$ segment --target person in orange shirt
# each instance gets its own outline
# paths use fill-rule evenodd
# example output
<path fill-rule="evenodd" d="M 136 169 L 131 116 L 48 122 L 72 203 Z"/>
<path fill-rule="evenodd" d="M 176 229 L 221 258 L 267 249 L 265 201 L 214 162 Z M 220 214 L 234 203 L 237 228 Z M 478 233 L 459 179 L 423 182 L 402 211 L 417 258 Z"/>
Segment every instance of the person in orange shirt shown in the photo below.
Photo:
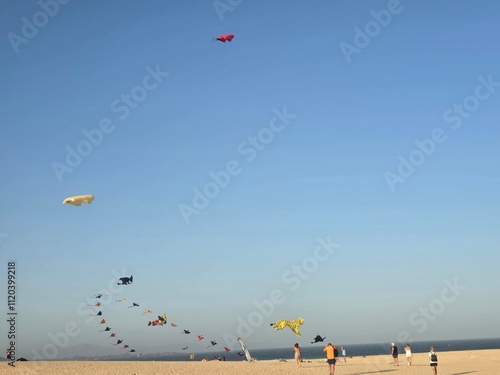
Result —
<path fill-rule="evenodd" d="M 326 352 L 327 364 L 328 362 L 329 367 L 330 375 L 334 375 L 336 359 L 335 360 L 334 346 L 331 344 L 333 343 L 328 343 L 328 345 L 324 348 L 324 352 Z"/>

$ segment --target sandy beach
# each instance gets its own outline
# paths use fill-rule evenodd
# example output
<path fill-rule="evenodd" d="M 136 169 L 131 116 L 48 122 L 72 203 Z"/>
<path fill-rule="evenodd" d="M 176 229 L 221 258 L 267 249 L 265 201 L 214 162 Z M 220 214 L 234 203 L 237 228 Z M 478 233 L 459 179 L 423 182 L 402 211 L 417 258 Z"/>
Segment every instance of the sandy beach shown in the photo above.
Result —
<path fill-rule="evenodd" d="M 49 361 L 17 362 L 14 368 L 4 364 L 0 374 L 48 374 L 115 375 L 127 375 L 202 374 L 206 375 L 233 374 L 245 375 L 256 374 L 270 375 L 287 374 L 300 374 L 315 375 L 328 374 L 327 364 L 322 359 L 306 360 L 301 368 L 297 368 L 292 358 L 286 362 L 272 361 L 257 361 L 253 363 L 229 361 L 225 362 L 211 361 L 204 362 L 198 361 L 194 362 L 120 361 L 105 362 L 95 361 Z M 394 366 L 390 355 L 347 358 L 347 363 L 340 363 L 336 365 L 335 375 L 348 375 L 381 374 L 393 375 L 402 374 L 406 375 L 433 374 L 428 362 L 428 353 L 418 353 L 413 356 L 412 366 L 408 366 L 404 355 L 399 356 L 400 366 Z M 483 350 L 448 352 L 438 353 L 439 360 L 438 375 L 459 375 L 474 374 L 495 375 L 500 372 L 500 350 Z"/>

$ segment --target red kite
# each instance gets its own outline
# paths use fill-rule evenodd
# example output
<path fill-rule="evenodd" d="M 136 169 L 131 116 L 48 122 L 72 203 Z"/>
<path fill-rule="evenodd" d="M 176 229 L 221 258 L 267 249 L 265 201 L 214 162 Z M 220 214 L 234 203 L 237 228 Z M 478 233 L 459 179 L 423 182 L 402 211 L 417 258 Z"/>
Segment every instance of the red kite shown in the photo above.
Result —
<path fill-rule="evenodd" d="M 224 34 L 222 35 L 221 35 L 216 38 L 213 39 L 219 41 L 225 43 L 226 41 L 231 42 L 234 37 L 234 35 L 232 34 Z"/>

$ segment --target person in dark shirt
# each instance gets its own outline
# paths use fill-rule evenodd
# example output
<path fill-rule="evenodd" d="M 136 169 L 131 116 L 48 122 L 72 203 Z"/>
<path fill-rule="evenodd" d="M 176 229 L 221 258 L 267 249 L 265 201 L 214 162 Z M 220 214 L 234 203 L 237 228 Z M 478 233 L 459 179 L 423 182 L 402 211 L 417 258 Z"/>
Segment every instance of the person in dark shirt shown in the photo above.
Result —
<path fill-rule="evenodd" d="M 430 365 L 433 371 L 433 375 L 437 375 L 437 368 L 438 364 L 437 355 L 435 351 L 434 347 L 430 347 L 429 355 L 429 359 Z"/>
<path fill-rule="evenodd" d="M 399 366 L 398 357 L 398 350 L 397 346 L 393 343 L 392 344 L 392 356 L 394 360 L 394 366 Z"/>

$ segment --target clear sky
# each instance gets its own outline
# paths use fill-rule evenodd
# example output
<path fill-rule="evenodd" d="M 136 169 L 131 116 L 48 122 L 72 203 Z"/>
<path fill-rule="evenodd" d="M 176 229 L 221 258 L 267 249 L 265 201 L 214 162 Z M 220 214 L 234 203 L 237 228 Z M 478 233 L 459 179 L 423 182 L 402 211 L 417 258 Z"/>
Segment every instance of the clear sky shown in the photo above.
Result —
<path fill-rule="evenodd" d="M 308 344 L 317 333 L 343 344 L 500 336 L 499 260 L 500 54 L 498 47 L 500 4 L 496 1 L 261 1 L 33 1 L 17 2 L 1 1 L 1 53 L 0 222 L 1 312 L 1 343 L 8 344 L 6 269 L 10 260 L 16 261 L 16 343 L 18 354 L 29 358 L 59 337 L 64 347 L 86 344 L 110 346 L 97 320 L 88 318 L 95 293 L 108 289 L 117 293 L 100 308 L 111 327 L 138 351 L 171 351 L 189 345 L 192 350 L 204 350 L 206 345 L 195 343 L 195 333 L 228 346 L 231 335 L 243 336 L 251 349 Z M 305 318 L 300 339 L 289 330 L 276 331 L 268 325 L 279 319 Z M 61 204 L 67 196 L 92 193 L 96 200 L 80 207 Z M 178 327 L 147 327 L 148 319 L 164 312 Z M 115 278 L 134 274 L 134 284 L 118 287 Z M 236 35 L 231 43 L 211 39 L 227 32 Z M 69 323 L 73 335 L 66 341 L 61 337 Z M 191 336 L 179 334 L 181 329 L 192 330 Z M 155 313 L 140 316 L 146 307 Z M 128 296 L 126 303 L 113 301 Z M 141 307 L 127 308 L 134 301 Z"/>

